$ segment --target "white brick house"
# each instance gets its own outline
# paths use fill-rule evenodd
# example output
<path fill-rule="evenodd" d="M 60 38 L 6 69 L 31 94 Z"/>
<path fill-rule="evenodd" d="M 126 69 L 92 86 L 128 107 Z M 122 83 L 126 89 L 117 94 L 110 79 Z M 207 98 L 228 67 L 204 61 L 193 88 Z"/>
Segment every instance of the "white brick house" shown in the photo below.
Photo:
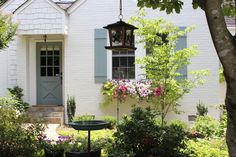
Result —
<path fill-rule="evenodd" d="M 96 41 L 101 39 L 107 43 L 106 36 L 101 36 L 100 31 L 103 26 L 117 21 L 119 13 L 119 0 L 78 0 L 74 2 L 70 0 L 8 0 L 0 9 L 1 11 L 13 13 L 14 20 L 19 22 L 17 34 L 14 41 L 10 43 L 9 47 L 0 53 L 0 97 L 7 94 L 6 88 L 17 85 L 24 89 L 24 99 L 32 105 L 62 105 L 66 106 L 66 101 L 67 95 L 75 96 L 77 103 L 77 114 L 93 114 L 99 116 L 107 114 L 115 115 L 115 107 L 112 105 L 106 108 L 102 108 L 98 105 L 102 101 L 101 89 L 103 78 L 112 79 L 112 52 L 103 53 L 103 59 L 99 61 L 99 56 L 96 52 Z M 192 64 L 187 67 L 188 71 L 199 69 L 210 69 L 210 74 L 205 85 L 193 90 L 180 101 L 181 109 L 185 114 L 172 116 L 188 121 L 188 115 L 192 115 L 196 113 L 196 104 L 200 101 L 211 106 L 216 105 L 220 103 L 220 87 L 218 75 L 219 64 L 210 35 L 204 13 L 200 10 L 193 10 L 190 0 L 186 0 L 182 14 L 177 14 L 167 15 L 163 12 L 154 11 L 148 10 L 148 16 L 152 18 L 161 17 L 173 22 L 177 26 L 186 27 L 192 25 L 196 25 L 196 29 L 187 35 L 186 42 L 187 46 L 193 45 L 198 45 L 200 55 L 192 59 Z M 124 0 L 123 9 L 125 21 L 131 16 L 135 14 L 138 9 L 135 0 Z M 136 45 L 138 49 L 135 52 L 135 57 L 140 57 L 145 56 L 146 52 L 141 45 Z M 131 74 L 138 80 L 141 72 L 138 65 L 134 65 L 135 73 Z M 210 114 L 216 117 L 220 116 L 218 110 L 210 108 Z M 123 105 L 120 112 L 128 113 L 128 107 Z M 47 46 L 45 46 L 43 35 L 47 35 Z M 53 99 L 56 95 L 57 100 Z M 102 71 L 100 66 L 104 67 Z"/>

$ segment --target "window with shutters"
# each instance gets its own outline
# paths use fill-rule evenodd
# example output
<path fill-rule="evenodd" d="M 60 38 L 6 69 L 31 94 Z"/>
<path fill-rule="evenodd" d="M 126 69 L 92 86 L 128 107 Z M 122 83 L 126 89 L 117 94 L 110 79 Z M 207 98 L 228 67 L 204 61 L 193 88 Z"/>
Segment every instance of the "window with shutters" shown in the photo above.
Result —
<path fill-rule="evenodd" d="M 112 79 L 135 79 L 135 55 L 134 51 L 113 51 L 112 54 Z"/>

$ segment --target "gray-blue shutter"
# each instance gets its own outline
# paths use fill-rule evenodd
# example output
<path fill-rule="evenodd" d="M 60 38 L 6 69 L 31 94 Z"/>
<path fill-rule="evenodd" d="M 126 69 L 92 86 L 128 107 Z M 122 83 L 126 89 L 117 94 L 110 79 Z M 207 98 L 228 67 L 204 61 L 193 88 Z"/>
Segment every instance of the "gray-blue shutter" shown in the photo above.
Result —
<path fill-rule="evenodd" d="M 187 46 L 187 36 L 182 36 L 178 41 L 176 46 L 176 50 L 180 50 L 186 48 Z M 182 79 L 188 78 L 187 77 L 187 65 L 184 65 L 184 67 L 177 71 L 182 74 L 182 76 L 177 78 L 177 80 Z M 187 27 L 180 27 L 180 30 L 183 30 Z"/>
<path fill-rule="evenodd" d="M 93 40 L 95 40 L 94 44 L 95 42 L 94 48 L 95 48 L 94 52 L 95 56 L 95 68 L 94 66 L 95 73 L 94 71 L 95 79 L 95 83 L 102 83 L 106 81 L 107 79 L 107 53 L 105 47 L 107 43 L 107 31 L 104 29 L 95 29 L 95 36 L 94 34 L 95 39 Z"/>

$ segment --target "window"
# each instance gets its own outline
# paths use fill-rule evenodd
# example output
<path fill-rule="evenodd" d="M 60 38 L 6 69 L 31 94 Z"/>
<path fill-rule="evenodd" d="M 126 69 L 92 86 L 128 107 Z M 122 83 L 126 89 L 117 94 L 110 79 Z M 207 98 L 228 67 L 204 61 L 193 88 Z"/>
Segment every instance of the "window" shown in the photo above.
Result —
<path fill-rule="evenodd" d="M 40 49 L 40 76 L 44 77 L 49 76 L 58 76 L 56 75 L 60 74 L 60 48 L 58 47 L 53 47 L 49 46 L 48 48 L 44 47 Z"/>
<path fill-rule="evenodd" d="M 112 79 L 135 79 L 135 55 L 134 51 L 113 51 L 112 54 Z"/>

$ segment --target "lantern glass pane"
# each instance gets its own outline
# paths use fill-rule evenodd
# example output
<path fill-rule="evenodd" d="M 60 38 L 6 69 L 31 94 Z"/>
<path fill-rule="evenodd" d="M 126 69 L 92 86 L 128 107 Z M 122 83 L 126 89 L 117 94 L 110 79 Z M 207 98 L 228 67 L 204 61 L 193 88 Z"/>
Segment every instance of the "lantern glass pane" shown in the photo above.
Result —
<path fill-rule="evenodd" d="M 111 36 L 112 46 L 122 46 L 122 30 L 120 29 L 112 29 L 111 32 Z"/>
<path fill-rule="evenodd" d="M 132 46 L 132 31 L 128 29 L 126 31 L 125 41 L 125 45 L 128 46 Z"/>

